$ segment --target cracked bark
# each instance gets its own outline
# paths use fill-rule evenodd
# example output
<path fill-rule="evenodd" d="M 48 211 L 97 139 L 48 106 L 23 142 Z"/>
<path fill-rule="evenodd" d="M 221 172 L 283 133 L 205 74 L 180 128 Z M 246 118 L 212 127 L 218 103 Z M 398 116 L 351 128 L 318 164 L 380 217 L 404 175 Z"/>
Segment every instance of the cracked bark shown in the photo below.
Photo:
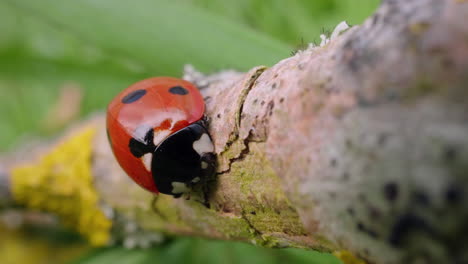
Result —
<path fill-rule="evenodd" d="M 92 120 L 99 128 L 100 134 L 95 138 L 93 169 L 95 185 L 103 203 L 118 214 L 137 223 L 142 230 L 244 241 L 275 247 L 292 246 L 330 251 L 346 249 L 371 263 L 466 263 L 468 203 L 464 201 L 468 192 L 468 94 L 466 89 L 468 81 L 468 1 L 444 0 L 387 0 L 363 25 L 354 27 L 322 47 L 310 48 L 282 61 L 270 68 L 257 67 L 246 73 L 227 72 L 220 75 L 187 77 L 202 86 L 219 164 L 214 182 L 209 185 L 209 209 L 199 202 L 204 196 L 197 189 L 189 200 L 161 196 L 155 206 L 165 217 L 155 214 L 150 207 L 151 196 L 130 182 L 115 162 L 108 146 L 101 116 Z M 7 186 L 5 173 L 0 183 Z"/>

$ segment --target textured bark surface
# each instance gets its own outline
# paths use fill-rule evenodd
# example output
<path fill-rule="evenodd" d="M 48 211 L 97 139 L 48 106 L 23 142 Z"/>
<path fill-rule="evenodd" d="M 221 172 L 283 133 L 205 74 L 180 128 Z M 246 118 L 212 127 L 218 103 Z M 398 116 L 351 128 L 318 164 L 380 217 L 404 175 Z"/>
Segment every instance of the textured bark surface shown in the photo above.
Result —
<path fill-rule="evenodd" d="M 118 222 L 137 224 L 139 229 L 243 241 L 275 247 L 292 246 L 332 251 L 345 249 L 372 263 L 467 263 L 468 178 L 468 2 L 458 0 L 388 0 L 362 25 L 351 28 L 322 47 L 312 47 L 280 62 L 271 68 L 257 67 L 246 73 L 226 72 L 219 75 L 201 76 L 191 73 L 187 77 L 202 87 L 219 164 L 216 177 L 208 184 L 208 190 L 199 189 L 192 193 L 189 200 L 160 196 L 155 205 L 160 214 L 156 214 L 151 207 L 152 196 L 139 188 L 126 177 L 112 157 L 106 138 L 103 117 L 99 116 L 90 121 L 99 131 L 94 140 L 92 168 L 96 191 L 114 224 L 114 234 L 121 232 Z M 0 178 L 0 197 L 6 202 L 8 169 Z M 208 206 L 203 203 L 205 190 L 208 194 Z"/>

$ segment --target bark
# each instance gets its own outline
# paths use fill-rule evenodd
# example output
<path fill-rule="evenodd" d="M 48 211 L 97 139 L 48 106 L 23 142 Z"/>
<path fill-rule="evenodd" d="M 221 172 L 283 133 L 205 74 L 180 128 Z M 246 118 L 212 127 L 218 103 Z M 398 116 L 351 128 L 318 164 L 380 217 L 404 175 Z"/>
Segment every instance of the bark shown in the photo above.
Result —
<path fill-rule="evenodd" d="M 155 204 L 156 211 L 151 207 L 152 196 L 132 183 L 115 162 L 107 143 L 102 114 L 69 131 L 69 135 L 80 134 L 84 127 L 92 127 L 91 159 L 83 159 L 90 164 L 92 183 L 86 187 L 97 194 L 99 207 L 85 203 L 101 213 L 112 223 L 112 229 L 105 224 L 95 224 L 94 228 L 107 230 L 113 240 L 132 237 L 132 244 L 150 231 L 244 241 L 271 247 L 302 247 L 335 252 L 344 259 L 348 251 L 371 263 L 463 263 L 468 261 L 467 247 L 468 189 L 468 1 L 452 0 L 388 0 L 362 25 L 353 27 L 320 47 L 311 47 L 269 68 L 257 67 L 246 73 L 226 72 L 208 77 L 190 72 L 186 77 L 202 87 L 219 164 L 216 177 L 204 188 L 195 189 L 188 201 L 161 195 Z M 5 157 L 8 165 L 0 178 L 0 196 L 7 208 L 10 201 L 55 212 L 52 207 L 30 202 L 34 198 L 21 189 L 11 191 L 16 183 L 29 188 L 42 187 L 17 179 L 29 174 L 19 173 L 11 157 Z M 47 199 L 62 198 L 59 203 L 67 203 L 66 194 L 51 193 Z M 88 196 L 81 194 L 78 204 L 84 203 Z M 83 216 L 79 210 L 66 216 Z M 47 152 L 40 148 L 39 156 Z M 64 142 L 76 139 L 65 137 Z"/>

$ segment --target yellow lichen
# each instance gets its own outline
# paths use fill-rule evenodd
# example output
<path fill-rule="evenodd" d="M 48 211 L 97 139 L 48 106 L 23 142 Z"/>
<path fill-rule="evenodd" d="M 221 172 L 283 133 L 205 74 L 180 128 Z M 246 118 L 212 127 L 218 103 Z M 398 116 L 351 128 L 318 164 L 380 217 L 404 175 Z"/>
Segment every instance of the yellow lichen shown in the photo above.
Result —
<path fill-rule="evenodd" d="M 12 168 L 12 192 L 16 202 L 30 208 L 53 213 L 59 216 L 65 225 L 71 227 L 87 238 L 91 244 L 97 246 L 104 245 L 109 242 L 112 223 L 104 214 L 99 204 L 99 197 L 93 185 L 91 170 L 92 141 L 95 134 L 95 128 L 88 127 L 79 131 L 59 144 L 48 153 L 41 157 L 39 161 Z"/>
<path fill-rule="evenodd" d="M 366 262 L 360 259 L 353 254 L 349 251 L 345 250 L 340 250 L 342 251 L 337 251 L 333 252 L 333 255 L 340 259 L 344 264 L 366 264 Z"/>

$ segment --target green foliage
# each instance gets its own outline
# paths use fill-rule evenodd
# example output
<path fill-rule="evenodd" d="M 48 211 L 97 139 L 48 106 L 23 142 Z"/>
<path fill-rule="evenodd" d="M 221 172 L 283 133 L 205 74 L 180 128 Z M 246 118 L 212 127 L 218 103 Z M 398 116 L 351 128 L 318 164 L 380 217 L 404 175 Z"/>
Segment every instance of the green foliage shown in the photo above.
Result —
<path fill-rule="evenodd" d="M 50 108 L 57 100 L 60 90 L 69 83 L 74 83 L 81 88 L 84 95 L 81 111 L 82 116 L 97 110 L 102 110 L 113 96 L 131 83 L 146 77 L 161 75 L 180 76 L 184 64 L 190 63 L 202 71 L 209 72 L 226 68 L 245 70 L 258 65 L 271 65 L 286 57 L 303 42 L 318 41 L 320 32 L 332 30 L 343 19 L 352 24 L 361 23 L 378 4 L 378 0 L 184 0 L 177 1 L 163 0 L 118 1 L 108 0 L 55 1 L 51 0 L 2 0 L 0 4 L 0 138 L 0 151 L 12 147 L 27 135 L 49 135 L 43 124 Z M 331 256 L 309 251 L 264 249 L 238 243 L 218 242 L 181 238 L 171 243 L 149 250 L 128 250 L 116 248 L 98 250 L 75 263 L 136 263 L 238 263 L 340 263 Z"/>
<path fill-rule="evenodd" d="M 270 249 L 262 248 L 238 242 L 213 241 L 207 240 L 188 238 L 178 238 L 178 239 L 156 248 L 141 250 L 143 249 L 126 249 L 118 247 L 106 249 L 98 249 L 72 264 L 97 264 L 108 263 L 131 264 L 155 264 L 162 263 L 167 264 L 176 263 L 199 264 L 213 264 L 217 263 L 236 264 L 253 263 L 257 264 L 294 263 L 323 264 L 337 264 L 342 263 L 337 259 L 329 254 L 320 253 L 316 252 L 296 249 Z"/>

